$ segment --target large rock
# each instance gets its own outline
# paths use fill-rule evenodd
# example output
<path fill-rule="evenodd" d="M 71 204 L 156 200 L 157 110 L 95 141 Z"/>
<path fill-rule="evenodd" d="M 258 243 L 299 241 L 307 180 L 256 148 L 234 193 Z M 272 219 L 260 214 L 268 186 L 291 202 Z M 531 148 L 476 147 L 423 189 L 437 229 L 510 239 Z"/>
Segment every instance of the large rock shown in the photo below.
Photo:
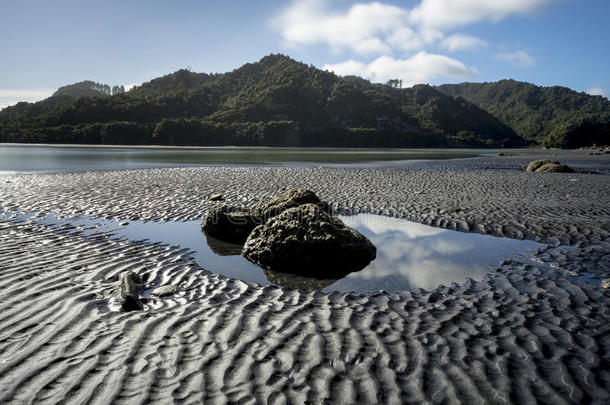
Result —
<path fill-rule="evenodd" d="M 536 168 L 536 172 L 545 173 L 572 173 L 575 171 L 574 170 L 566 165 L 562 164 L 550 163 L 548 163 L 541 166 L 537 169 Z"/>
<path fill-rule="evenodd" d="M 257 226 L 263 224 L 269 219 L 279 214 L 287 209 L 310 203 L 319 205 L 323 209 L 330 213 L 330 208 L 328 204 L 320 200 L 313 191 L 301 188 L 284 191 L 256 204 L 252 209 L 248 210 L 242 208 L 223 205 L 215 207 L 211 209 L 202 223 L 202 229 L 206 234 L 222 241 L 237 244 L 243 244 L 252 230 Z"/>
<path fill-rule="evenodd" d="M 302 188 L 297 188 L 295 189 L 290 189 L 279 193 L 267 200 L 261 201 L 254 206 L 251 211 L 253 215 L 259 219 L 261 223 L 265 223 L 268 220 L 278 215 L 287 209 L 306 204 L 315 204 L 327 212 L 330 212 L 330 208 L 328 204 L 320 199 L 313 191 Z"/>
<path fill-rule="evenodd" d="M 275 271 L 329 279 L 342 277 L 350 272 L 360 270 L 370 263 L 376 256 L 376 248 L 367 238 L 355 230 L 348 227 L 339 219 L 328 214 L 325 210 L 314 204 L 306 204 L 289 209 L 270 219 L 263 225 L 256 227 L 249 236 L 242 251 L 243 256 L 262 267 Z"/>
<path fill-rule="evenodd" d="M 243 244 L 252 230 L 261 223 L 256 220 L 252 215 L 250 211 L 237 207 L 232 207 L 225 205 L 214 207 L 209 211 L 202 224 L 203 231 L 211 236 L 224 241 L 237 244 Z"/>
<path fill-rule="evenodd" d="M 529 172 L 534 172 L 541 167 L 546 164 L 560 164 L 560 162 L 556 160 L 548 159 L 539 159 L 541 160 L 537 160 L 530 162 L 527 166 L 526 171 Z"/>

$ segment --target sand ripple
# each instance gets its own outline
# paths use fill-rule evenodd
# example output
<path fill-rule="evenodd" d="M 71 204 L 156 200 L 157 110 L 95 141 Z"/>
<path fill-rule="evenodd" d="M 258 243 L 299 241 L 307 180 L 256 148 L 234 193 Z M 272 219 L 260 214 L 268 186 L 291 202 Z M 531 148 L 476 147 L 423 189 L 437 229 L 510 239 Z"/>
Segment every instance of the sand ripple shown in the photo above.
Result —
<path fill-rule="evenodd" d="M 420 162 L 390 169 L 364 169 L 219 167 L 0 177 L 0 210 L 79 213 L 124 219 L 181 220 L 200 218 L 211 205 L 206 196 L 221 191 L 230 203 L 249 205 L 282 187 L 309 186 L 343 212 L 365 212 L 403 217 L 441 227 L 572 244 L 547 248 L 533 259 L 507 260 L 482 281 L 395 294 L 306 293 L 250 284 L 209 273 L 197 265 L 185 250 L 176 247 L 113 239 L 102 232 L 85 237 L 77 227 L 53 227 L 0 219 L 0 403 L 238 403 L 554 403 L 610 403 L 610 292 L 585 281 L 587 277 L 608 277 L 610 266 L 610 176 L 579 173 L 538 175 L 515 170 L 524 159 L 510 158 L 428 163 Z M 121 312 L 117 296 L 119 275 L 132 270 L 143 276 L 149 289 L 170 284 L 180 287 L 173 296 L 146 299 L 144 311 Z"/>
<path fill-rule="evenodd" d="M 485 281 L 396 294 L 303 293 L 253 285 L 209 273 L 198 267 L 182 249 L 172 247 L 109 239 L 105 234 L 92 238 L 31 224 L 4 222 L 0 224 L 2 310 L 0 314 L 0 402 L 133 403 L 177 401 L 181 402 L 360 403 L 451 402 L 483 403 L 512 402 L 604 402 L 610 400 L 610 295 L 597 287 L 574 282 L 552 268 L 513 260 L 507 261 Z M 132 269 L 144 277 L 148 286 L 175 284 L 180 290 L 175 296 L 148 299 L 145 311 L 121 313 L 116 297 L 119 274 Z M 560 266 L 566 255 L 550 247 L 545 257 Z M 598 248 L 596 258 L 603 261 L 604 249 Z"/>

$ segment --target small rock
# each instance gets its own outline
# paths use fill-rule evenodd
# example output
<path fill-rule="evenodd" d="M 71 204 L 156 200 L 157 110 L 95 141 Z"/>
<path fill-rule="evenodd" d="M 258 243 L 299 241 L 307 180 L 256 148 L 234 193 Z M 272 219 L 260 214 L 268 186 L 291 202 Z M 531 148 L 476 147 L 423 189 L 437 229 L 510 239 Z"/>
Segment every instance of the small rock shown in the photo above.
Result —
<path fill-rule="evenodd" d="M 243 244 L 252 230 L 258 225 L 260 225 L 248 210 L 237 207 L 230 207 L 226 205 L 213 207 L 208 213 L 202 223 L 202 229 L 207 234 L 224 241 L 239 244 Z"/>
<path fill-rule="evenodd" d="M 556 164 L 560 164 L 560 162 L 556 160 L 546 159 L 539 159 L 541 160 L 536 160 L 531 162 L 527 165 L 526 170 L 528 172 L 533 172 L 537 171 L 537 169 L 546 164 L 552 164 L 550 163 Z"/>
<path fill-rule="evenodd" d="M 501 152 L 497 153 L 497 156 L 505 156 L 505 154 Z"/>
<path fill-rule="evenodd" d="M 604 289 L 610 289 L 610 278 L 606 278 L 601 281 L 601 287 Z"/>
<path fill-rule="evenodd" d="M 541 166 L 535 170 L 535 172 L 542 173 L 572 173 L 575 171 L 566 165 L 553 163 L 548 163 Z"/>
<path fill-rule="evenodd" d="M 167 285 L 154 289 L 150 294 L 153 296 L 161 297 L 171 295 L 177 292 L 178 288 L 174 285 Z"/>
<path fill-rule="evenodd" d="M 129 222 L 122 222 L 118 224 L 121 226 L 125 226 L 129 225 Z"/>
<path fill-rule="evenodd" d="M 211 201 L 220 201 L 224 200 L 223 195 L 219 193 L 215 194 L 213 194 L 209 196 L 208 200 Z"/>
<path fill-rule="evenodd" d="M 132 271 L 129 271 L 122 274 L 120 280 L 121 286 L 120 284 L 122 303 L 122 307 L 125 311 L 140 310 L 143 308 L 142 304 L 139 299 L 139 293 L 142 281 L 138 275 Z"/>
<path fill-rule="evenodd" d="M 301 188 L 287 190 L 275 195 L 269 199 L 257 203 L 251 210 L 253 215 L 261 219 L 261 223 L 263 223 L 288 209 L 306 204 L 317 204 L 325 211 L 330 212 L 330 208 L 328 204 L 320 199 L 312 190 Z"/>

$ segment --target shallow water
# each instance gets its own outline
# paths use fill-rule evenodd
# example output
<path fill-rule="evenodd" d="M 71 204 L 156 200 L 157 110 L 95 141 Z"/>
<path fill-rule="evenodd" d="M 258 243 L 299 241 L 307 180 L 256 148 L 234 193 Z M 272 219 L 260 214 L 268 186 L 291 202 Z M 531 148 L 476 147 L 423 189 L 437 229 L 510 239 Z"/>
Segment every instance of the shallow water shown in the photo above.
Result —
<path fill-rule="evenodd" d="M 465 149 L 350 149 L 328 148 L 283 148 L 237 147 L 180 148 L 144 147 L 86 147 L 72 146 L 0 145 L 0 174 L 12 174 L 36 172 L 66 172 L 88 170 L 109 170 L 215 164 L 285 164 L 299 166 L 307 166 L 323 164 L 339 165 L 346 164 L 360 164 L 368 162 L 384 162 L 423 159 L 443 159 L 472 157 L 495 153 L 495 150 Z"/>
<path fill-rule="evenodd" d="M 85 235 L 101 232 L 111 232 L 116 237 L 175 245 L 192 250 L 194 258 L 199 265 L 209 271 L 245 281 L 264 285 L 276 284 L 289 288 L 297 288 L 305 290 L 344 291 L 399 291 L 419 288 L 430 289 L 442 284 L 447 285 L 470 278 L 479 280 L 490 270 L 490 266 L 498 265 L 502 260 L 515 255 L 530 256 L 530 252 L 542 246 L 534 241 L 525 241 L 447 230 L 398 219 L 374 215 L 340 216 L 347 225 L 355 228 L 369 238 L 377 246 L 377 258 L 363 270 L 352 273 L 339 280 L 318 280 L 263 270 L 239 255 L 241 247 L 206 238 L 200 229 L 200 221 L 178 222 L 153 222 L 131 221 L 120 222 L 82 216 L 69 219 L 61 219 L 54 216 L 43 218 L 29 217 L 30 221 L 53 225 L 60 229 L 68 224 L 74 225 Z"/>

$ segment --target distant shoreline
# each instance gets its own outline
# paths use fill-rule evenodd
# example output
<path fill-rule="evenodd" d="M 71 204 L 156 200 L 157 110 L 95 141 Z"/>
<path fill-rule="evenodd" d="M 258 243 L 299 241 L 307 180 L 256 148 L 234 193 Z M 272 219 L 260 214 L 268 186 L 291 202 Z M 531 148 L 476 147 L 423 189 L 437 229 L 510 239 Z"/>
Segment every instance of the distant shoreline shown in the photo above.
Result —
<path fill-rule="evenodd" d="M 204 150 L 213 149 L 249 149 L 272 150 L 294 150 L 298 149 L 317 150 L 357 150 L 362 151 L 385 150 L 406 150 L 410 151 L 425 150 L 478 150 L 489 151 L 512 150 L 544 150 L 541 146 L 522 147 L 512 148 L 499 148 L 451 147 L 431 147 L 427 148 L 423 147 L 413 148 L 373 147 L 369 148 L 361 147 L 326 147 L 304 146 L 300 147 L 296 146 L 240 146 L 234 145 L 212 146 L 191 146 L 169 145 L 147 145 L 95 144 L 62 144 L 40 143 L 0 143 L 0 146 L 63 147 L 86 148 L 108 148 L 153 149 L 200 149 Z"/>

